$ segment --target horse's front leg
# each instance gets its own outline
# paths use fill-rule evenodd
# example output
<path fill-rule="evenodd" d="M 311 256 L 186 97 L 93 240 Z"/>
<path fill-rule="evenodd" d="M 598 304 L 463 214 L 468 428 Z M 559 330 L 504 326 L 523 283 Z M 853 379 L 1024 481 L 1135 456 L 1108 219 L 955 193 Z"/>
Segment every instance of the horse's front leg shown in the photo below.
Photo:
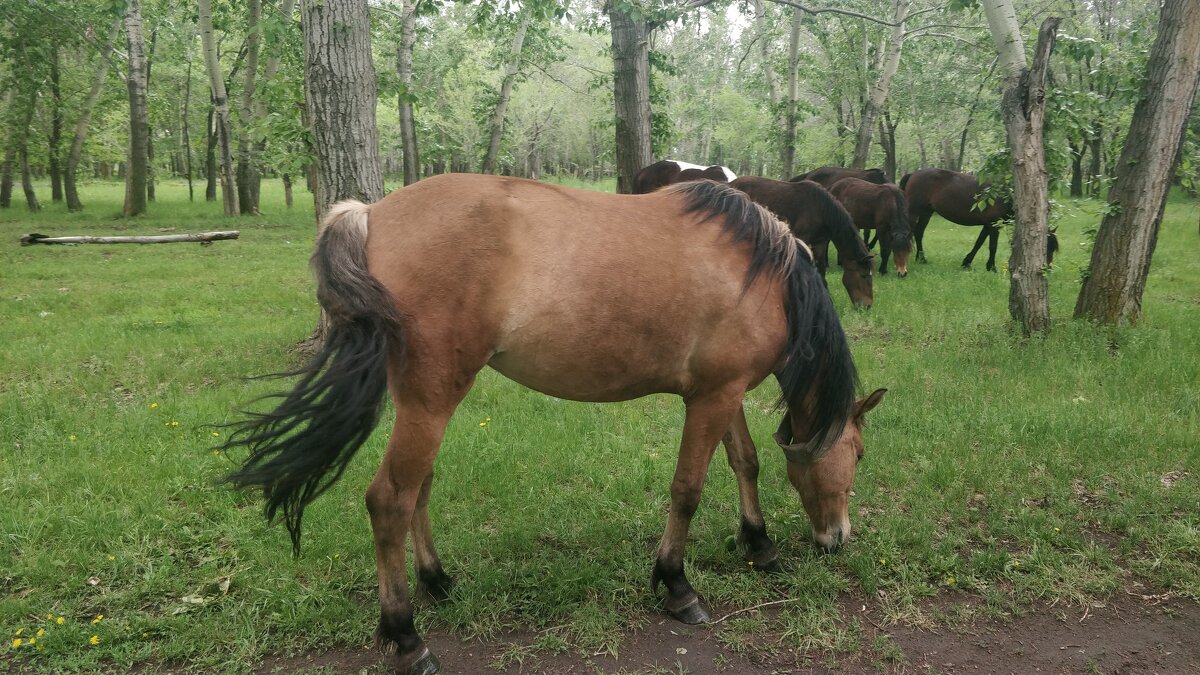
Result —
<path fill-rule="evenodd" d="M 772 572 L 779 570 L 778 551 L 766 531 L 765 520 L 762 514 L 757 483 L 759 468 L 757 453 L 748 428 L 743 405 L 736 413 L 729 430 L 723 439 L 728 461 L 737 479 L 741 511 L 741 522 L 736 541 L 745 549 L 747 561 L 757 571 Z"/>
<path fill-rule="evenodd" d="M 688 400 L 680 452 L 671 489 L 671 505 L 665 530 L 651 578 L 651 588 L 656 591 L 660 582 L 667 587 L 666 610 L 677 619 L 690 625 L 711 621 L 711 613 L 686 578 L 683 566 L 687 535 L 691 520 L 698 507 L 709 464 L 717 445 L 740 406 L 744 392 L 744 388 L 735 391 L 726 391 Z"/>

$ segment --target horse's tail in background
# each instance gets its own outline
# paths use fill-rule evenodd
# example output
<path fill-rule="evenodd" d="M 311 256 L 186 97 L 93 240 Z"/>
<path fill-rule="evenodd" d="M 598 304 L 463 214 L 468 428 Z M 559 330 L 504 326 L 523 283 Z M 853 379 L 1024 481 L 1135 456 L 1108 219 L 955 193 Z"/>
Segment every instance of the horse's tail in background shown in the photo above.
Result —
<path fill-rule="evenodd" d="M 855 401 L 858 378 L 849 345 L 830 295 L 817 268 L 806 253 L 797 251 L 788 276 L 788 339 L 784 366 L 776 374 L 781 390 L 781 402 L 788 404 L 789 414 L 798 414 L 806 404 L 811 404 L 815 433 L 808 443 L 813 460 L 823 456 L 840 437 Z"/>
<path fill-rule="evenodd" d="M 319 349 L 307 365 L 284 376 L 300 376 L 291 392 L 267 397 L 282 399 L 271 413 L 252 413 L 250 418 L 232 425 L 235 429 L 222 449 L 245 446 L 252 452 L 239 469 L 224 479 L 238 487 L 262 487 L 267 519 L 272 522 L 281 509 L 295 550 L 298 554 L 304 508 L 339 479 L 353 455 L 371 434 L 381 415 L 387 383 L 388 356 L 403 358 L 404 346 L 401 317 L 388 290 L 368 272 L 366 250 L 369 205 L 352 200 L 334 204 L 324 221 L 310 262 L 317 280 L 317 296 L 327 320 Z"/>
<path fill-rule="evenodd" d="M 893 187 L 889 189 L 894 201 L 894 209 L 890 223 L 891 235 L 891 248 L 895 251 L 911 251 L 912 232 L 907 200 L 902 189 Z"/>
<path fill-rule="evenodd" d="M 906 187 L 906 184 L 913 173 L 908 173 L 903 176 L 900 180 L 898 184 L 899 188 L 903 191 Z"/>

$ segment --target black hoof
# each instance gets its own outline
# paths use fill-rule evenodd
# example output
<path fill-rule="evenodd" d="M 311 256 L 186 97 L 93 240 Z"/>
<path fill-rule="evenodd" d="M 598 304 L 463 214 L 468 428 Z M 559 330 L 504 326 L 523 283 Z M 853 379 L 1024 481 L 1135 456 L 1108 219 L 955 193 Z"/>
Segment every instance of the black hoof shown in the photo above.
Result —
<path fill-rule="evenodd" d="M 441 672 L 441 666 L 439 661 L 427 648 L 423 648 L 422 652 L 410 663 L 406 666 L 397 666 L 392 670 L 397 675 L 434 675 Z"/>
<path fill-rule="evenodd" d="M 775 557 L 763 562 L 759 562 L 751 560 L 747 561 L 749 566 L 754 570 L 761 573 L 770 574 L 780 573 L 784 570 L 777 557 Z"/>
<path fill-rule="evenodd" d="M 455 584 L 453 577 L 445 573 L 442 569 L 438 569 L 430 571 L 423 570 L 419 572 L 419 579 L 424 590 L 430 597 L 437 601 L 443 601 L 449 599 Z"/>
<path fill-rule="evenodd" d="M 702 624 L 711 622 L 711 612 L 704 602 L 697 596 L 693 595 L 690 600 L 683 602 L 679 607 L 672 607 L 671 599 L 667 599 L 666 608 L 669 614 L 682 623 L 690 625 Z"/>

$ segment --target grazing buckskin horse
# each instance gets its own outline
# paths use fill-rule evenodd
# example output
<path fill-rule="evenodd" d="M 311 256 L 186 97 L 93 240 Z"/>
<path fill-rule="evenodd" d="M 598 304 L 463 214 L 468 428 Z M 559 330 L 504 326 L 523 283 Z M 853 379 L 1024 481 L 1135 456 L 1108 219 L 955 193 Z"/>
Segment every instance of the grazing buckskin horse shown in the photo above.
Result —
<path fill-rule="evenodd" d="M 791 178 L 789 182 L 798 182 L 804 180 L 810 180 L 819 184 L 827 190 L 838 181 L 847 178 L 857 178 L 871 183 L 880 184 L 888 183 L 888 179 L 882 169 L 876 168 L 860 170 L 831 166 L 825 166 Z"/>
<path fill-rule="evenodd" d="M 818 269 L 823 276 L 828 268 L 828 246 L 831 241 L 837 250 L 843 268 L 842 281 L 853 303 L 861 307 L 870 307 L 873 302 L 873 256 L 868 250 L 849 213 L 828 191 L 812 181 L 788 182 L 758 177 L 742 177 L 731 182 L 730 186 L 744 192 L 756 202 L 766 207 L 786 222 L 794 235 L 804 241 L 812 248 Z"/>
<path fill-rule="evenodd" d="M 661 160 L 640 170 L 635 177 L 633 185 L 633 194 L 646 194 L 665 186 L 681 182 L 707 179 L 722 183 L 727 183 L 735 179 L 736 175 L 727 167 L 716 165 L 706 167 L 677 160 Z"/>
<path fill-rule="evenodd" d="M 880 243 L 879 274 L 886 274 L 890 253 L 895 252 L 897 274 L 902 278 L 906 276 L 912 235 L 909 220 L 907 201 L 899 187 L 892 183 L 878 184 L 851 177 L 837 181 L 829 191 L 849 212 L 855 224 L 865 237 L 868 230 L 874 230 Z"/>
<path fill-rule="evenodd" d="M 379 420 L 387 390 L 397 410 L 386 453 L 365 497 L 376 545 L 381 615 L 376 637 L 398 673 L 428 675 L 441 667 L 416 631 L 406 572 L 406 540 L 411 534 L 416 578 L 433 596 L 446 597 L 453 583 L 436 555 L 428 510 L 434 461 L 448 421 L 485 365 L 538 391 L 560 398 L 596 402 L 628 400 L 653 393 L 674 393 L 683 397 L 686 411 L 666 526 L 651 576 L 653 588 L 666 584 L 666 610 L 684 623 L 706 622 L 711 616 L 683 573 L 686 539 L 715 447 L 723 440 L 741 492 L 742 521 L 739 535 L 751 560 L 771 568 L 777 557 L 758 504 L 758 462 L 741 403 L 746 392 L 774 373 L 786 413 L 775 436 L 784 451 L 789 479 L 799 492 L 820 547 L 835 551 L 850 535 L 848 496 L 862 448 L 862 416 L 881 401 L 883 389 L 855 402 L 856 370 L 835 310 L 808 253 L 776 218 L 732 188 L 707 181 L 684 183 L 645 196 L 614 195 L 497 176 L 452 173 L 423 180 L 370 205 L 350 200 L 333 206 L 323 224 L 312 258 L 318 297 L 328 319 L 324 344 L 274 410 L 238 423 L 225 448 L 246 446 L 252 453 L 229 482 L 263 489 L 267 518 L 282 514 L 298 552 L 304 508 L 337 480 Z"/>
<path fill-rule="evenodd" d="M 999 197 L 981 211 L 976 205 L 980 192 L 987 189 L 990 184 L 981 185 L 975 175 L 934 168 L 926 168 L 903 176 L 899 184 L 908 200 L 913 233 L 917 247 L 918 262 L 926 262 L 923 246 L 923 236 L 933 212 L 950 221 L 965 226 L 982 226 L 982 230 L 971 250 L 963 260 L 962 267 L 969 268 L 986 237 L 989 242 L 989 254 L 986 270 L 996 271 L 995 261 L 999 235 L 998 221 L 1011 219 L 1014 213 L 1011 201 Z M 1050 230 L 1047 234 L 1047 263 L 1051 263 L 1058 246 L 1056 234 Z"/>

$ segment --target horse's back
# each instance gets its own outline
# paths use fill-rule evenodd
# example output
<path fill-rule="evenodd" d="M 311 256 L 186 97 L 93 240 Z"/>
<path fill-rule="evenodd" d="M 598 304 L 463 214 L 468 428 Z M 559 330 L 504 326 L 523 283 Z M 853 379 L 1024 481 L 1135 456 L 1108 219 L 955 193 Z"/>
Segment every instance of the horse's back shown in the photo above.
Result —
<path fill-rule="evenodd" d="M 462 174 L 430 178 L 394 193 L 372 207 L 368 245 L 370 269 L 396 297 L 400 311 L 434 344 L 465 341 L 499 371 L 523 384 L 556 396 L 582 400 L 620 400 L 657 391 L 679 391 L 720 353 L 747 367 L 732 336 L 744 330 L 750 360 L 767 358 L 757 353 L 781 339 L 782 296 L 777 284 L 756 283 L 751 301 L 741 297 L 749 255 L 730 245 L 719 220 L 686 213 L 684 199 L 676 189 L 638 196 L 598 193 L 518 179 Z M 763 377 L 772 368 L 763 361 L 755 366 Z"/>

